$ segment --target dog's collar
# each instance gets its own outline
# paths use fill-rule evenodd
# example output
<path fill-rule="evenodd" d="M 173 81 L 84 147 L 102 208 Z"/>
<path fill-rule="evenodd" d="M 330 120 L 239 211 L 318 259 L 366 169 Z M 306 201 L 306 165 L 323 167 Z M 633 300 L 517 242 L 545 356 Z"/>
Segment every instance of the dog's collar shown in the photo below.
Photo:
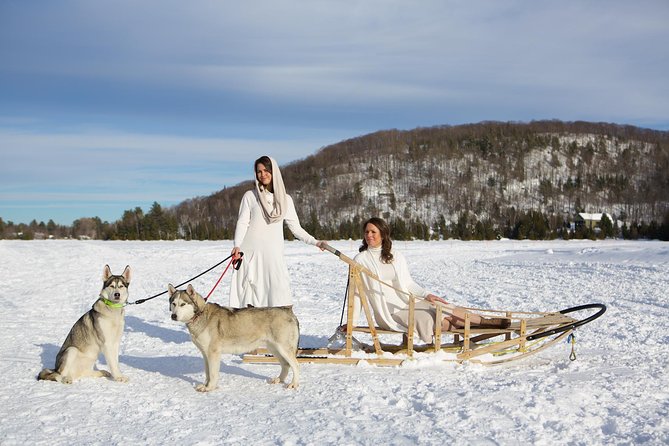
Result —
<path fill-rule="evenodd" d="M 187 322 L 188 325 L 193 324 L 199 317 L 204 312 L 201 312 L 194 314 L 193 318 Z"/>
<path fill-rule="evenodd" d="M 122 308 L 127 304 L 123 303 L 116 303 L 110 300 L 103 297 L 101 299 L 108 307 L 113 308 Z"/>

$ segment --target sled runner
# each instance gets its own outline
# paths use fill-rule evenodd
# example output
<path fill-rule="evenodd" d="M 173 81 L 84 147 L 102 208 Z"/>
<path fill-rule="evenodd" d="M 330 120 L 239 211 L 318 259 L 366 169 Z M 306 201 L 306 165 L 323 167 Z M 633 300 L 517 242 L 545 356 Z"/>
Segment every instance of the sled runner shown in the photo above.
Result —
<path fill-rule="evenodd" d="M 597 303 L 583 305 L 553 312 L 531 312 L 466 308 L 464 328 L 442 331 L 440 322 L 435 323 L 433 344 L 415 345 L 414 340 L 415 325 L 414 314 L 416 301 L 420 298 L 395 288 L 397 292 L 407 295 L 409 300 L 409 318 L 407 332 L 384 330 L 375 326 L 373 314 L 362 284 L 361 274 L 364 274 L 388 287 L 393 286 L 382 281 L 371 271 L 327 244 L 324 248 L 349 265 L 349 278 L 346 331 L 339 329 L 331 338 L 327 348 L 298 348 L 298 362 L 316 363 L 357 364 L 361 361 L 382 366 L 394 366 L 413 359 L 416 353 L 425 352 L 440 353 L 440 360 L 461 362 L 467 361 L 489 365 L 498 364 L 516 360 L 529 356 L 570 337 L 572 342 L 571 360 L 575 359 L 573 330 L 600 317 L 606 310 L 605 305 Z M 471 315 L 475 313 L 482 316 L 508 319 L 511 324 L 506 328 L 480 328 L 471 323 Z M 244 363 L 274 363 L 276 359 L 264 350 L 243 356 Z M 359 300 L 361 310 L 367 322 L 366 327 L 352 324 L 355 298 Z M 402 342 L 398 344 L 381 343 L 381 337 L 402 336 Z M 435 302 L 436 321 L 442 321 L 442 311 L 448 311 L 441 303 Z M 371 338 L 370 343 L 361 343 L 353 335 Z M 444 337 L 450 337 L 450 342 L 444 342 Z"/>

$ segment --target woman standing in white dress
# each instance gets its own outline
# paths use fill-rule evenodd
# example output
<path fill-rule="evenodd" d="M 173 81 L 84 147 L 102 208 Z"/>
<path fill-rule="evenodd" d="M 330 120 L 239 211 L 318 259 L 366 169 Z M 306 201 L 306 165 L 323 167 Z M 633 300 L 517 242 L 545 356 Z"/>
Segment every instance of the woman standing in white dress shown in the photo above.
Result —
<path fill-rule="evenodd" d="M 322 243 L 309 234 L 301 227 L 292 199 L 286 192 L 279 168 L 275 160 L 265 155 L 254 162 L 255 178 L 255 189 L 246 192 L 241 201 L 234 239 L 234 247 L 231 252 L 233 261 L 238 259 L 243 251 L 243 259 L 241 268 L 233 272 L 230 294 L 230 307 L 241 308 L 249 306 L 264 307 L 291 306 L 292 302 L 289 276 L 283 253 L 284 248 L 283 225 L 284 221 L 296 238 L 308 244 L 320 247 Z"/>

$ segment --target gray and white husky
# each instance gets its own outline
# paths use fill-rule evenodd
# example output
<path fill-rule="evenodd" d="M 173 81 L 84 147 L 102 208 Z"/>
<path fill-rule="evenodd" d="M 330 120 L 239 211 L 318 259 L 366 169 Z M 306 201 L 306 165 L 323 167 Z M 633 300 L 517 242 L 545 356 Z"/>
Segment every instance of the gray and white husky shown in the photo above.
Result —
<path fill-rule="evenodd" d="M 247 308 L 240 309 L 225 307 L 212 303 L 208 303 L 189 284 L 185 291 L 176 290 L 170 283 L 168 289 L 170 296 L 169 300 L 172 320 L 185 322 L 194 343 L 202 353 L 205 365 L 206 382 L 195 387 L 197 391 L 206 392 L 216 389 L 218 385 L 221 357 L 222 353 L 240 354 L 265 346 L 281 363 L 281 371 L 278 377 L 269 380 L 271 384 L 284 382 L 292 369 L 292 380 L 286 387 L 296 389 L 299 384 L 299 365 L 296 357 L 299 339 L 299 323 L 291 307 Z"/>
<path fill-rule="evenodd" d="M 131 275 L 131 269 L 127 265 L 121 275 L 113 275 L 109 266 L 105 265 L 103 272 L 103 286 L 98 299 L 89 311 L 82 316 L 73 326 L 63 344 L 56 358 L 55 370 L 45 368 L 38 374 L 38 380 L 50 380 L 68 384 L 82 377 L 110 377 L 117 381 L 124 382 L 128 381 L 127 377 L 121 374 L 119 367 L 119 348 L 124 326 L 124 308 L 129 296 L 128 291 Z M 111 373 L 103 370 L 94 369 L 95 362 L 102 351 Z"/>

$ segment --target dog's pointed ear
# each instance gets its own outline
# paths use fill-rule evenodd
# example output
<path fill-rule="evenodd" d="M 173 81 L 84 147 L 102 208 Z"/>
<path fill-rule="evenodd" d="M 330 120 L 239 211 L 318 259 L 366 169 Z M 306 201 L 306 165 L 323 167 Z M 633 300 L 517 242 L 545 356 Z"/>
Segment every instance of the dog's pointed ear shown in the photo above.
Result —
<path fill-rule="evenodd" d="M 174 294 L 177 291 L 174 286 L 170 283 L 168 285 L 168 291 L 170 295 L 170 296 Z"/>
<path fill-rule="evenodd" d="M 198 312 L 201 312 L 205 310 L 206 305 L 206 301 L 200 294 L 196 293 L 194 294 L 193 301 L 195 302 Z"/>
<path fill-rule="evenodd" d="M 192 285 L 190 284 L 189 284 L 186 291 L 189 296 L 194 297 L 196 293 Z"/>
<path fill-rule="evenodd" d="M 131 269 L 129 265 L 126 265 L 126 266 L 122 274 L 122 275 L 128 284 L 130 283 L 131 279 Z"/>
<path fill-rule="evenodd" d="M 107 263 L 104 267 L 103 272 L 103 281 L 106 282 L 112 275 L 112 273 L 109 265 Z"/>
<path fill-rule="evenodd" d="M 204 299 L 200 294 L 196 292 L 193 286 L 189 284 L 187 288 L 186 292 L 195 306 L 198 313 L 204 311 L 206 305 L 206 301 Z"/>

